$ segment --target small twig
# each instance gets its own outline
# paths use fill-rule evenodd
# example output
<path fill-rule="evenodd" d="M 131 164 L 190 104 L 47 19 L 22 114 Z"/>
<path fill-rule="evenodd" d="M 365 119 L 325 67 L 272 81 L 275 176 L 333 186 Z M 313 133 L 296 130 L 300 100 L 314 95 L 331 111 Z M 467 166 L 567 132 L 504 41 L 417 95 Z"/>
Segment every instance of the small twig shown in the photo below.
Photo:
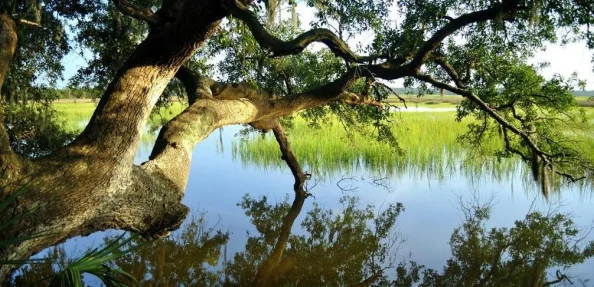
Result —
<path fill-rule="evenodd" d="M 40 23 L 35 22 L 20 18 L 19 19 L 18 17 L 17 22 L 24 25 L 27 25 L 41 28 L 42 27 Z"/>
<path fill-rule="evenodd" d="M 381 83 L 378 83 L 376 84 L 383 88 L 387 90 L 393 94 L 402 102 L 406 109 L 408 109 L 406 102 L 406 100 L 396 93 L 397 92 L 390 87 L 385 84 Z"/>
<path fill-rule="evenodd" d="M 341 189 L 341 191 L 345 191 L 349 192 L 354 191 L 358 189 L 358 187 L 353 187 L 353 185 L 351 182 L 348 187 L 344 186 L 341 185 L 342 182 L 351 181 L 356 181 L 354 182 L 358 181 L 352 177 L 344 177 L 340 179 L 336 184 L 339 189 Z"/>

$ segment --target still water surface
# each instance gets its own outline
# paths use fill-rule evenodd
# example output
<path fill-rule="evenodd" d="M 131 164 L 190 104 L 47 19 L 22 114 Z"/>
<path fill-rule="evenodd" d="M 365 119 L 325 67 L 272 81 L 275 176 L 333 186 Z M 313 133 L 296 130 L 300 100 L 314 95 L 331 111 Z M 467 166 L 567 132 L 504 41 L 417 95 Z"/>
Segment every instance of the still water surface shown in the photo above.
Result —
<path fill-rule="evenodd" d="M 401 202 L 406 210 L 397 218 L 395 228 L 405 240 L 398 250 L 397 257 L 401 260 L 413 260 L 429 268 L 441 270 L 451 256 L 451 249 L 448 243 L 453 230 L 461 224 L 462 215 L 459 203 L 460 196 L 466 201 L 475 197 L 484 202 L 492 197 L 494 205 L 486 227 L 512 227 L 515 220 L 521 220 L 531 210 L 548 210 L 552 206 L 573 215 L 578 226 L 588 228 L 594 219 L 593 201 L 590 190 L 569 187 L 558 193 L 552 194 L 547 202 L 536 187 L 526 183 L 522 175 L 522 165 L 518 162 L 518 167 L 502 180 L 497 180 L 485 174 L 480 177 L 455 169 L 449 170 L 447 176 L 437 179 L 430 174 L 407 174 L 391 175 L 381 182 L 381 186 L 374 185 L 371 179 L 384 177 L 361 168 L 335 172 L 333 177 L 325 177 L 310 191 L 314 196 L 306 200 L 304 208 L 291 232 L 301 234 L 299 222 L 315 202 L 323 208 L 340 211 L 342 207 L 338 200 L 345 195 L 358 196 L 363 203 L 373 203 L 378 209 L 390 203 Z M 252 234 L 257 232 L 243 211 L 237 204 L 247 192 L 255 199 L 265 195 L 271 203 L 282 202 L 288 194 L 293 199 L 293 178 L 288 168 L 282 165 L 269 165 L 255 164 L 233 152 L 233 146 L 238 144 L 241 138 L 237 134 L 242 127 L 227 127 L 223 130 L 217 131 L 196 147 L 193 158 L 190 176 L 184 201 L 194 212 L 205 211 L 207 221 L 216 227 L 231 232 L 226 251 L 230 256 L 245 249 L 247 230 Z M 65 245 L 68 253 L 75 256 L 91 246 L 98 246 L 105 234 L 96 234 L 89 237 L 70 240 Z M 581 278 L 586 286 L 591 286 L 594 279 L 594 262 L 590 260 L 563 272 L 576 278 Z M 147 159 L 151 149 L 151 145 L 143 145 L 136 156 L 136 162 L 141 163 Z M 317 177 L 313 174 L 312 183 Z"/>

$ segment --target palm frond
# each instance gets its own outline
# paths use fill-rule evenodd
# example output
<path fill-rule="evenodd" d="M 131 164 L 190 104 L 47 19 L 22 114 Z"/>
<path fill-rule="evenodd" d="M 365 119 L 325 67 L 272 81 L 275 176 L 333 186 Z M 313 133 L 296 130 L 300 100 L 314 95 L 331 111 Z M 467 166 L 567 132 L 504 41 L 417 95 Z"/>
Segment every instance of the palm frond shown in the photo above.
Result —
<path fill-rule="evenodd" d="M 66 268 L 57 274 L 51 281 L 50 286 L 69 287 L 83 287 L 82 274 L 85 273 L 93 275 L 100 279 L 107 287 L 118 287 L 134 285 L 135 286 L 140 286 L 138 281 L 130 274 L 122 270 L 108 266 L 106 262 L 125 255 L 142 247 L 142 245 L 137 245 L 121 251 L 121 247 L 127 244 L 136 238 L 136 234 L 124 239 L 125 233 L 101 249 L 96 248 L 86 253 L 80 258 L 72 263 Z"/>

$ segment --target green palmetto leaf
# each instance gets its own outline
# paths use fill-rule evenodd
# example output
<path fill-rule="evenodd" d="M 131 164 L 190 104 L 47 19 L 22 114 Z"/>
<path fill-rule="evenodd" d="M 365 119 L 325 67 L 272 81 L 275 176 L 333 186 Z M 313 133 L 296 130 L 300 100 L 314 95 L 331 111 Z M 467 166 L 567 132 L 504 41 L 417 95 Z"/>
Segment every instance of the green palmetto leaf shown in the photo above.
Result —
<path fill-rule="evenodd" d="M 119 249 L 123 246 L 127 244 L 137 237 L 133 235 L 126 239 L 122 239 L 125 235 L 123 234 L 101 249 L 96 248 L 89 251 L 79 259 L 73 262 L 66 268 L 56 275 L 51 281 L 50 286 L 56 286 L 83 287 L 82 274 L 85 273 L 93 275 L 100 279 L 107 287 L 118 286 L 131 286 L 129 285 L 140 286 L 139 282 L 128 273 L 119 269 L 110 267 L 105 263 L 125 255 L 136 250 L 143 245 L 139 245 L 123 250 Z"/>

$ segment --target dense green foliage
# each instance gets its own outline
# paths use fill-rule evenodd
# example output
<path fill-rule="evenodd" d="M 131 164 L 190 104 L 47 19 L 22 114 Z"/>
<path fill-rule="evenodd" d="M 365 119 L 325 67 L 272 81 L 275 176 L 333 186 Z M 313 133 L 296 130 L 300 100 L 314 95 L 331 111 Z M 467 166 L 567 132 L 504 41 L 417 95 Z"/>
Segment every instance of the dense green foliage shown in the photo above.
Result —
<path fill-rule="evenodd" d="M 64 69 L 62 61 L 64 56 L 72 50 L 72 43 L 68 31 L 68 26 L 95 10 L 95 3 L 91 1 L 35 1 L 7 0 L 0 3 L 0 14 L 6 13 L 14 18 L 18 24 L 18 46 L 6 80 L 2 87 L 2 93 L 5 100 L 14 102 L 19 101 L 35 100 L 40 98 L 47 99 L 48 95 L 43 94 L 48 86 L 54 86 L 58 80 L 62 79 L 62 73 Z M 33 24 L 22 24 L 21 19 Z"/>
<path fill-rule="evenodd" d="M 32 104 L 26 105 L 14 105 L 4 111 L 4 123 L 6 124 L 10 139 L 11 146 L 16 153 L 31 157 L 38 157 L 48 154 L 74 139 L 75 135 L 74 133 L 65 129 L 64 124 L 60 118 L 54 115 L 55 112 L 49 106 L 41 104 Z"/>

